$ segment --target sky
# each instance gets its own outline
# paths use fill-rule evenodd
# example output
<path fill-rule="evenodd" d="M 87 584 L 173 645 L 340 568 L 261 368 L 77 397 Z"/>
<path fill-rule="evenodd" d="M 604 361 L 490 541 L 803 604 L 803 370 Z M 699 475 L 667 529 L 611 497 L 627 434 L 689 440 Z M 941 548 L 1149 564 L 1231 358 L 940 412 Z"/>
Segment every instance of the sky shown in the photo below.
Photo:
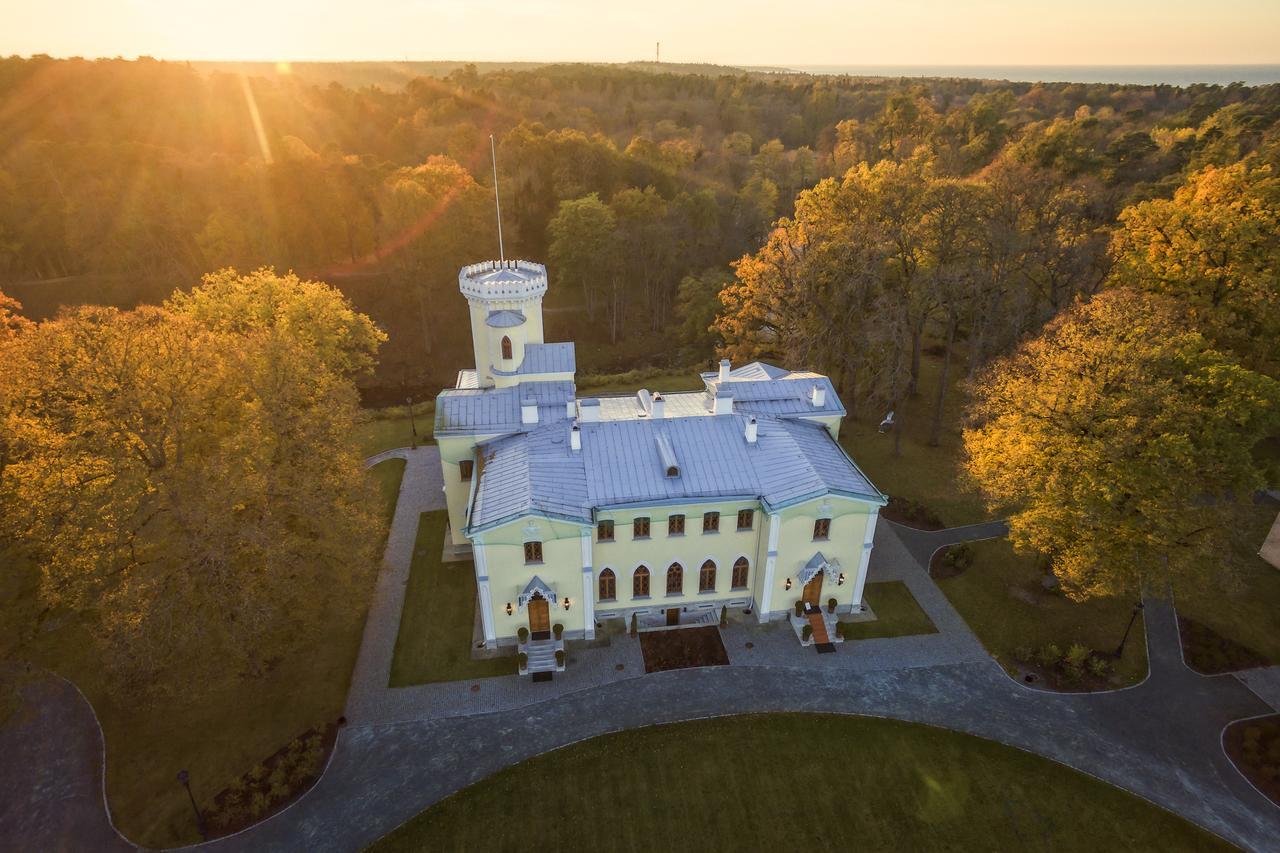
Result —
<path fill-rule="evenodd" d="M 753 65 L 1040 65 L 1257 64 L 1280 63 L 1280 0 L 1021 0 L 795 0 L 649 0 L 616 4 L 607 0 L 361 0 L 355 3 L 289 0 L 0 0 L 0 55 L 45 53 L 57 56 L 152 56 L 166 59 L 309 60 L 624 61 L 653 58 L 655 42 L 661 41 L 663 61 Z"/>

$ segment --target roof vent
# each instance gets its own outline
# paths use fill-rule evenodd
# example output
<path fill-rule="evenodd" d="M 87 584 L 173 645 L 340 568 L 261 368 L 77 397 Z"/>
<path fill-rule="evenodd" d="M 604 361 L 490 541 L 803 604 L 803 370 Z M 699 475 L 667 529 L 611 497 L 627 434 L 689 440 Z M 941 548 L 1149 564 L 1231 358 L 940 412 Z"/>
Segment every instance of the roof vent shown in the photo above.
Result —
<path fill-rule="evenodd" d="M 640 409 L 639 416 L 644 417 L 651 413 L 652 405 L 652 399 L 648 390 L 643 388 L 638 391 L 636 395 L 638 403 Z"/>
<path fill-rule="evenodd" d="M 570 431 L 570 441 L 571 449 L 576 452 L 581 450 L 581 432 L 578 425 L 574 424 Z"/>
<path fill-rule="evenodd" d="M 601 407 L 599 399 L 584 399 L 578 401 L 579 417 L 580 422 L 587 423 L 599 422 L 601 419 Z"/>
<path fill-rule="evenodd" d="M 755 417 L 751 417 L 747 422 L 745 429 L 745 436 L 747 443 L 754 444 L 757 442 L 758 432 L 758 425 Z"/>
<path fill-rule="evenodd" d="M 521 405 L 521 423 L 525 425 L 536 424 L 539 419 L 537 402 L 535 398 L 530 397 L 522 398 Z"/>
<path fill-rule="evenodd" d="M 718 381 L 723 382 L 729 381 L 730 377 L 731 365 L 730 359 L 720 359 L 719 366 Z"/>
<path fill-rule="evenodd" d="M 814 408 L 823 408 L 825 405 L 825 387 L 816 384 L 812 387 L 811 394 L 811 402 Z"/>
<path fill-rule="evenodd" d="M 655 441 L 666 477 L 675 478 L 680 476 L 680 470 L 673 446 L 668 436 L 664 434 L 655 435 Z"/>
<path fill-rule="evenodd" d="M 653 396 L 651 403 L 651 414 L 654 419 L 660 419 L 664 418 L 664 399 L 659 392 Z"/>
<path fill-rule="evenodd" d="M 732 414 L 733 410 L 733 399 L 731 390 L 721 388 L 716 390 L 713 412 L 716 415 L 723 415 Z"/>
<path fill-rule="evenodd" d="M 576 402 L 573 398 L 566 401 L 566 417 L 573 418 L 576 413 Z"/>

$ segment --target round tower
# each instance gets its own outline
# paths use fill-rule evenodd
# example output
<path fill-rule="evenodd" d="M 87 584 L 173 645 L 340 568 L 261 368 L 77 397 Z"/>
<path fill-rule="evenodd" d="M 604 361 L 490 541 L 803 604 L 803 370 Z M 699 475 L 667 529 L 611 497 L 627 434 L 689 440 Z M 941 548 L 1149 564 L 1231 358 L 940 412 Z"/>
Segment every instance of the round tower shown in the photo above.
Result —
<path fill-rule="evenodd" d="M 527 344 L 543 344 L 542 299 L 548 285 L 545 266 L 531 261 L 513 260 L 483 262 L 463 267 L 459 274 L 459 289 L 469 303 L 477 381 L 480 387 L 503 387 L 516 383 Z"/>

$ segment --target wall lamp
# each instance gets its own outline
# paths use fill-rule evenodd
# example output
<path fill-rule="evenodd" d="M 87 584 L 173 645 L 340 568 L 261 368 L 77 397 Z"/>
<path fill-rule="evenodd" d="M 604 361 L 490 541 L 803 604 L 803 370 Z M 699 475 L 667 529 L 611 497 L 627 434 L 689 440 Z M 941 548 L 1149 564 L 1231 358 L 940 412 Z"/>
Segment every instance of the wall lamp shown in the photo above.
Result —
<path fill-rule="evenodd" d="M 842 585 L 845 581 L 845 576 L 843 572 L 841 572 L 838 577 L 837 582 L 837 586 Z"/>
<path fill-rule="evenodd" d="M 564 600 L 563 606 L 566 611 L 570 610 L 571 604 L 571 600 L 568 596 Z"/>
<path fill-rule="evenodd" d="M 787 577 L 785 583 L 785 590 L 790 590 L 792 587 L 792 579 L 789 577 Z"/>
<path fill-rule="evenodd" d="M 511 616 L 513 612 L 513 608 L 512 603 L 508 602 L 505 607 L 505 611 L 508 616 Z"/>

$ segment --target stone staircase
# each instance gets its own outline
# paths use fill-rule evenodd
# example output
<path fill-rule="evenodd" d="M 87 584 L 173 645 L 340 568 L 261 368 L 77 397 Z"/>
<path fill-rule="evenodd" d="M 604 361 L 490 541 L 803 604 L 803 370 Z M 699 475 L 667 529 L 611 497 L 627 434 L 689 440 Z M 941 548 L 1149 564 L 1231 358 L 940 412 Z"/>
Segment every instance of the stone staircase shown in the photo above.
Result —
<path fill-rule="evenodd" d="M 539 673 L 560 671 L 562 668 L 557 665 L 556 658 L 556 651 L 564 648 L 563 642 L 552 639 L 543 639 L 541 640 L 530 640 L 518 649 L 528 655 L 526 674 L 534 675 Z"/>

